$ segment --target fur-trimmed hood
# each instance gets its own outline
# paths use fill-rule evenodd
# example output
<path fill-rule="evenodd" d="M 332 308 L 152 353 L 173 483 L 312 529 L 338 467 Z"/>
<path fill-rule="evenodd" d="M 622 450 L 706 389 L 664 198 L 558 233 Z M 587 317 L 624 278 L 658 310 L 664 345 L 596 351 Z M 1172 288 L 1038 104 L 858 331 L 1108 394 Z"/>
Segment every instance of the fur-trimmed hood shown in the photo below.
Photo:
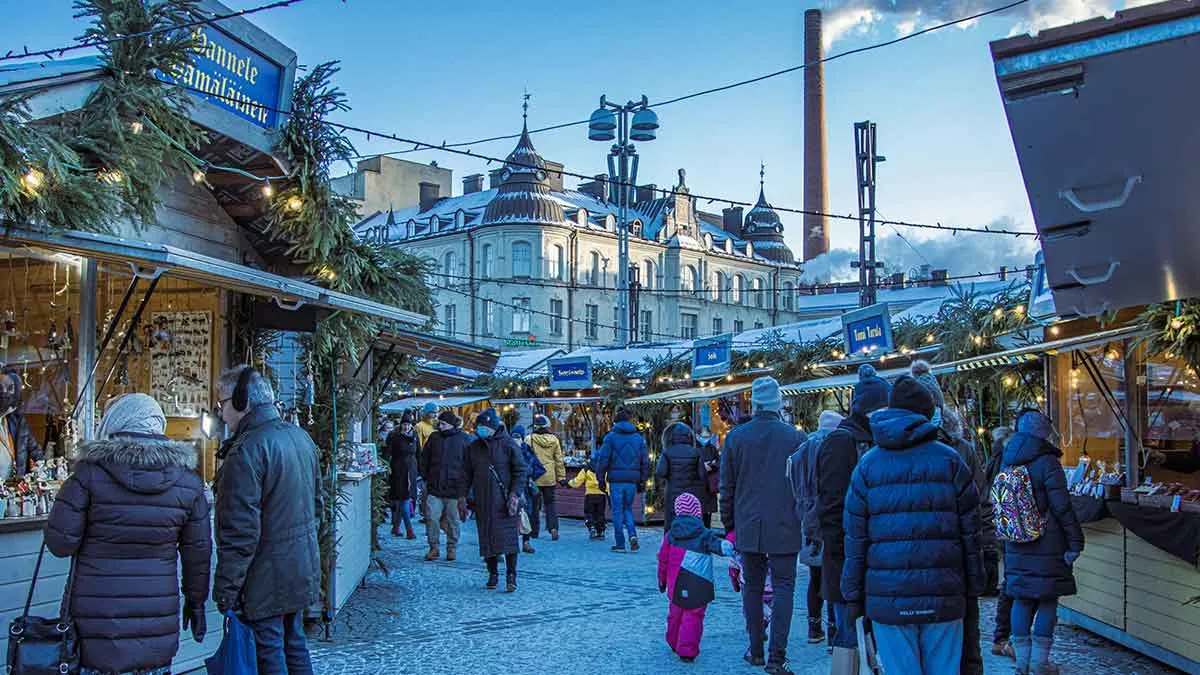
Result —
<path fill-rule="evenodd" d="M 197 465 L 197 454 L 193 446 L 185 443 L 167 440 L 119 438 L 86 442 L 80 446 L 79 462 L 95 464 L 128 489 L 135 492 L 153 494 L 164 492 L 174 486 L 179 480 L 193 471 Z"/>

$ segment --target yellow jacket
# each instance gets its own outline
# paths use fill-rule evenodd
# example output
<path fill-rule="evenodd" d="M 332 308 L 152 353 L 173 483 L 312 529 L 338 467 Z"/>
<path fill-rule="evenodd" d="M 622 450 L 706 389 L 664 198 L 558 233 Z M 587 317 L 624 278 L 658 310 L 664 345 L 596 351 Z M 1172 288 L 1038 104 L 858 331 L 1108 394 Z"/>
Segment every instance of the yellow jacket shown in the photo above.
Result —
<path fill-rule="evenodd" d="M 546 473 L 535 481 L 536 485 L 540 487 L 554 486 L 560 481 L 566 479 L 566 469 L 561 445 L 557 437 L 549 433 L 535 433 L 530 436 L 530 444 L 538 459 L 546 469 Z"/>
<path fill-rule="evenodd" d="M 423 419 L 416 423 L 415 428 L 418 439 L 418 452 L 422 451 L 428 439 L 436 429 L 433 421 Z"/>
<path fill-rule="evenodd" d="M 577 488 L 582 485 L 586 485 L 586 495 L 604 495 L 607 493 L 600 489 L 598 478 L 594 471 L 584 466 L 580 471 L 577 476 L 568 483 L 572 488 Z"/>

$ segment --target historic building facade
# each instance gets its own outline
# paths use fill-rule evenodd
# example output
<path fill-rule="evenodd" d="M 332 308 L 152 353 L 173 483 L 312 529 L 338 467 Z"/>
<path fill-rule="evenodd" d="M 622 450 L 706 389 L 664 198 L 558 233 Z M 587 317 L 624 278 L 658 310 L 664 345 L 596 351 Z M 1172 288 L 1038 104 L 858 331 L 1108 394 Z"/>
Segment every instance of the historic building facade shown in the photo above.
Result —
<path fill-rule="evenodd" d="M 446 336 L 502 348 L 607 346 L 620 343 L 616 298 L 618 206 L 603 175 L 572 190 L 563 187 L 562 165 L 542 159 L 525 132 L 501 168 L 491 172 L 489 189 L 483 189 L 484 177 L 478 174 L 464 177 L 462 196 L 422 200 L 419 206 L 373 213 L 355 227 L 360 236 L 402 247 L 437 263 L 428 280 L 438 303 L 439 330 Z M 699 212 L 680 169 L 677 184 L 666 193 L 648 185 L 637 190 L 637 201 L 629 210 L 631 279 L 638 279 L 631 301 L 631 342 L 645 343 L 697 338 L 799 321 L 797 306 L 800 267 L 783 241 L 783 227 L 761 191 L 756 205 L 743 218 L 743 208 L 726 209 L 721 215 Z"/>

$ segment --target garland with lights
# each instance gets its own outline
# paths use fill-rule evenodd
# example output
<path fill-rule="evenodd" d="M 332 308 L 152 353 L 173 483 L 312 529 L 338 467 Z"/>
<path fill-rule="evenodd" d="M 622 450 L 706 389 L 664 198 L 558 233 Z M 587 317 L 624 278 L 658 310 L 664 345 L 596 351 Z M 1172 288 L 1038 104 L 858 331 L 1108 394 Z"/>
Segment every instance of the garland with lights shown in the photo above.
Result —
<path fill-rule="evenodd" d="M 1139 322 L 1146 324 L 1149 334 L 1142 341 L 1152 355 L 1162 354 L 1169 358 L 1180 357 L 1193 370 L 1200 370 L 1200 299 L 1193 298 L 1152 305 L 1146 308 L 1138 318 Z"/>
<path fill-rule="evenodd" d="M 5 228 L 16 227 L 54 231 L 73 229 L 110 233 L 127 221 L 137 230 L 156 222 L 159 188 L 180 172 L 193 172 L 199 167 L 187 148 L 197 148 L 205 136 L 188 118 L 190 99 L 186 92 L 156 78 L 155 72 L 184 68 L 198 43 L 188 31 L 165 31 L 142 39 L 103 43 L 99 46 L 101 67 L 107 72 L 79 110 L 44 120 L 33 120 L 26 95 L 0 99 L 0 218 Z M 78 0 L 78 16 L 92 21 L 78 41 L 101 41 L 114 36 L 159 30 L 200 17 L 197 0 Z"/>

